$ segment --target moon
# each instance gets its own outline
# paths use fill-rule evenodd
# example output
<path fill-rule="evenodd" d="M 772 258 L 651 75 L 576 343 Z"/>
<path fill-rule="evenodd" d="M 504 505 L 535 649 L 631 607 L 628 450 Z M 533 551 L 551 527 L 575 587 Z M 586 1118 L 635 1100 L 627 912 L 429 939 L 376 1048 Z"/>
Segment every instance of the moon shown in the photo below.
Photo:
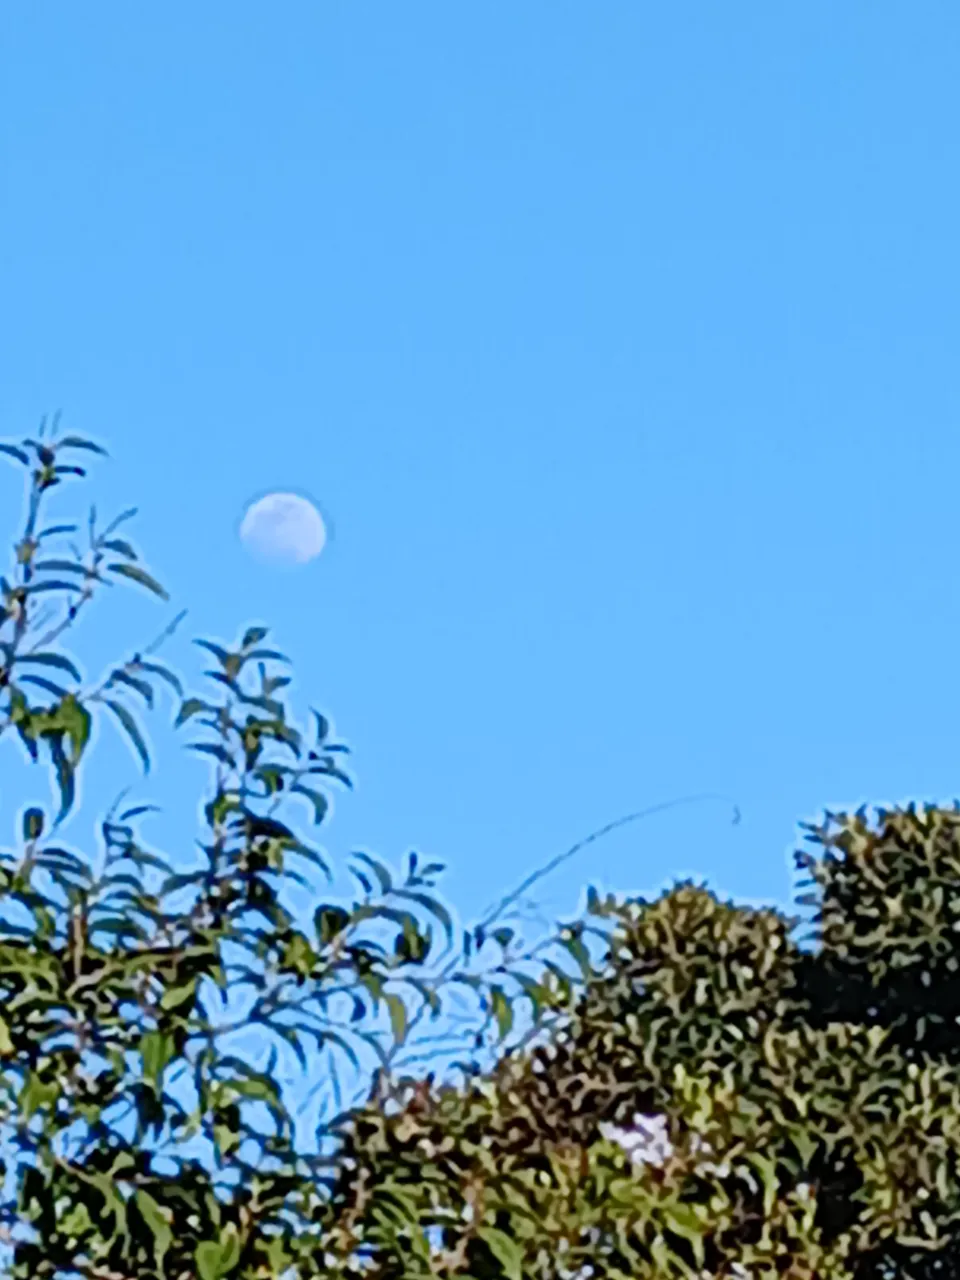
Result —
<path fill-rule="evenodd" d="M 239 534 L 241 541 L 256 558 L 268 563 L 283 565 L 302 565 L 314 560 L 323 550 L 327 540 L 326 528 L 322 517 L 314 505 L 306 498 L 290 492 L 272 492 L 252 503 L 246 510 L 240 525 Z"/>

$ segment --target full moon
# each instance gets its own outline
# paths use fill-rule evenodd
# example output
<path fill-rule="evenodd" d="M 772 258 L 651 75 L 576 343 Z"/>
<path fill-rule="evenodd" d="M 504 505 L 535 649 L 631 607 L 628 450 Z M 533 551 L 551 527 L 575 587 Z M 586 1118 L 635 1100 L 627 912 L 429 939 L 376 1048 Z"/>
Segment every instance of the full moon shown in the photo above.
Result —
<path fill-rule="evenodd" d="M 322 517 L 310 501 L 296 494 L 276 492 L 267 495 L 254 502 L 246 509 L 238 534 L 245 546 L 259 559 L 274 564 L 301 565 L 315 559 L 322 551 L 326 542 L 326 531 Z"/>

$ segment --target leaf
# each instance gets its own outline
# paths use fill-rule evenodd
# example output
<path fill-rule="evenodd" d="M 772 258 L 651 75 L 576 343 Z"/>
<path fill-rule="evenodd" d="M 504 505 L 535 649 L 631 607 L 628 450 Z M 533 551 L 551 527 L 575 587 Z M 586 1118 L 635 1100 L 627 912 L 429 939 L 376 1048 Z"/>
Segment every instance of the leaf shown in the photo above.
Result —
<path fill-rule="evenodd" d="M 132 545 L 127 541 L 123 539 L 108 539 L 99 544 L 102 548 L 124 556 L 132 561 L 136 561 L 138 557 L 136 552 Z"/>
<path fill-rule="evenodd" d="M 407 1009 L 402 999 L 394 993 L 385 991 L 383 999 L 388 1008 L 392 1032 L 396 1045 L 403 1044 L 407 1031 L 408 1023 Z"/>
<path fill-rule="evenodd" d="M 386 868 L 380 863 L 365 853 L 359 852 L 355 852 L 353 856 L 368 866 L 373 871 L 379 882 L 381 889 L 384 894 L 390 893 L 392 889 L 392 878 Z"/>
<path fill-rule="evenodd" d="M 90 451 L 105 457 L 109 456 L 104 448 L 91 441 L 75 436 L 68 436 L 60 439 L 57 443 L 57 448 L 75 448 Z"/>
<path fill-rule="evenodd" d="M 75 797 L 75 780 L 73 767 L 63 751 L 62 734 L 55 734 L 47 737 L 48 744 L 61 798 L 61 807 L 56 820 L 57 826 L 63 820 L 72 807 Z"/>
<path fill-rule="evenodd" d="M 43 811 L 37 808 L 29 808 L 24 812 L 22 823 L 23 838 L 25 842 L 31 842 L 36 840 L 42 835 L 44 827 L 44 816 Z"/>
<path fill-rule="evenodd" d="M 111 522 L 104 531 L 103 536 L 107 536 L 115 530 L 122 523 L 134 517 L 137 513 L 137 508 L 131 508 L 124 511 Z"/>
<path fill-rule="evenodd" d="M 25 466 L 30 466 L 30 461 L 29 456 L 21 449 L 16 446 L 5 443 L 0 443 L 0 452 L 14 458 Z"/>
<path fill-rule="evenodd" d="M 145 671 L 166 681 L 179 697 L 183 697 L 183 690 L 182 685 L 178 677 L 161 664 L 153 662 L 140 660 L 136 665 L 137 669 Z"/>
<path fill-rule="evenodd" d="M 448 941 L 448 945 L 452 945 L 453 937 L 453 922 L 449 912 L 441 903 L 425 893 L 403 889 L 394 891 L 396 896 L 415 901 L 437 919 L 443 927 Z"/>
<path fill-rule="evenodd" d="M 213 756 L 219 761 L 229 767 L 233 767 L 234 763 L 233 759 L 225 748 L 220 744 L 198 743 L 196 744 L 188 744 L 188 749 Z"/>
<path fill-rule="evenodd" d="M 240 1258 L 241 1249 L 239 1239 L 234 1235 L 229 1235 L 225 1233 L 218 1242 L 206 1241 L 198 1245 L 195 1254 L 199 1280 L 219 1280 L 235 1268 Z"/>
<path fill-rule="evenodd" d="M 254 649 L 245 656 L 250 659 L 256 659 L 280 661 L 285 663 L 289 663 L 289 658 L 281 652 L 270 649 Z"/>
<path fill-rule="evenodd" d="M 22 675 L 19 681 L 20 684 L 27 683 L 41 688 L 59 698 L 66 696 L 68 691 L 63 687 L 43 677 L 30 675 Z"/>
<path fill-rule="evenodd" d="M 51 559 L 35 562 L 33 567 L 37 571 L 58 571 L 78 573 L 83 576 L 87 576 L 89 570 L 81 563 L 60 559 Z"/>
<path fill-rule="evenodd" d="M 326 797 L 321 793 L 300 783 L 296 783 L 290 788 L 291 792 L 305 796 L 311 801 L 314 811 L 314 822 L 317 826 L 322 822 L 328 810 L 329 803 Z"/>
<path fill-rule="evenodd" d="M 61 524 L 47 527 L 37 535 L 37 542 L 45 538 L 59 534 L 76 532 L 77 527 L 75 524 Z"/>
<path fill-rule="evenodd" d="M 159 806 L 151 804 L 141 804 L 125 811 L 120 817 L 121 822 L 126 822 L 133 818 L 148 812 L 160 812 Z"/>
<path fill-rule="evenodd" d="M 221 646 L 213 642 L 202 639 L 195 639 L 194 643 L 212 653 L 218 660 L 223 667 L 227 666 L 231 655 Z"/>
<path fill-rule="evenodd" d="M 81 588 L 75 583 L 57 579 L 31 583 L 29 587 L 24 588 L 24 594 L 30 596 L 50 591 L 63 591 L 78 592 Z"/>
<path fill-rule="evenodd" d="M 71 742 L 73 764 L 78 763 L 89 740 L 91 729 L 91 715 L 72 693 L 68 693 L 62 700 L 56 712 L 57 725 L 66 732 Z"/>
<path fill-rule="evenodd" d="M 135 1193 L 136 1204 L 145 1223 L 154 1237 L 154 1254 L 157 1270 L 160 1274 L 164 1274 L 164 1257 L 173 1242 L 174 1236 L 173 1231 L 163 1210 L 157 1201 L 143 1189 L 137 1189 Z"/>
<path fill-rule="evenodd" d="M 482 1226 L 476 1230 L 477 1236 L 482 1239 L 503 1269 L 504 1276 L 509 1280 L 523 1280 L 522 1262 L 523 1258 L 521 1248 L 510 1235 L 494 1227 Z"/>
<path fill-rule="evenodd" d="M 110 699 L 104 699 L 105 705 L 111 710 L 126 732 L 140 759 L 145 774 L 149 773 L 150 767 L 149 753 L 143 738 L 133 716 L 127 708 L 118 702 Z"/>
<path fill-rule="evenodd" d="M 255 626 L 247 629 L 243 637 L 242 644 L 242 648 L 245 650 L 258 644 L 265 638 L 268 633 L 268 629 L 261 626 Z"/>
<path fill-rule="evenodd" d="M 148 573 L 139 565 L 117 562 L 107 566 L 108 570 L 118 575 L 136 582 L 146 588 L 165 601 L 170 599 L 168 592 Z"/>
<path fill-rule="evenodd" d="M 147 681 L 132 675 L 120 667 L 111 673 L 108 687 L 117 684 L 121 684 L 131 688 L 138 692 L 149 708 L 153 708 L 153 689 Z"/>
<path fill-rule="evenodd" d="M 157 1031 L 149 1031 L 140 1040 L 140 1051 L 142 1059 L 144 1080 L 154 1088 L 159 1088 L 164 1070 L 174 1055 L 175 1049 L 173 1037 Z"/>
<path fill-rule="evenodd" d="M 193 716 L 204 710 L 214 710 L 200 698 L 192 697 L 183 702 L 174 723 L 175 728 L 180 726 Z"/>
<path fill-rule="evenodd" d="M 512 1003 L 506 995 L 502 988 L 494 985 L 491 992 L 491 1009 L 497 1024 L 501 1040 L 505 1039 L 512 1028 L 514 1020 L 514 1012 Z"/>
<path fill-rule="evenodd" d="M 53 653 L 38 653 L 18 656 L 16 660 L 17 664 L 34 664 L 54 667 L 68 672 L 79 682 L 82 678 L 80 672 L 72 661 L 64 655 Z"/>

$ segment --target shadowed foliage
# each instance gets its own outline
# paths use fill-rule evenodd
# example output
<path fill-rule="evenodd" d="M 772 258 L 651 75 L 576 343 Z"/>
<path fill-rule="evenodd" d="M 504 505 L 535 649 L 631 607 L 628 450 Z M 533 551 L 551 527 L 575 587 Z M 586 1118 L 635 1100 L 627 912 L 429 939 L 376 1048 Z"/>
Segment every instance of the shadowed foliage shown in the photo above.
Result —
<path fill-rule="evenodd" d="M 476 1280 L 779 1277 L 795 1280 L 924 1280 L 960 1274 L 960 809 L 924 808 L 828 816 L 796 858 L 814 931 L 775 910 L 740 907 L 687 880 L 653 900 L 588 897 L 588 914 L 528 946 L 518 903 L 538 871 L 470 930 L 460 931 L 435 891 L 441 866 L 410 855 L 402 875 L 363 852 L 351 855 L 352 895 L 334 893 L 326 854 L 300 831 L 326 822 L 332 787 L 350 786 L 343 746 L 318 710 L 303 729 L 288 702 L 292 676 L 262 625 L 246 626 L 233 644 L 197 641 L 208 663 L 205 691 L 193 694 L 158 656 L 183 614 L 93 682 L 65 646 L 105 587 L 122 584 L 168 599 L 125 532 L 132 510 L 101 526 L 93 509 L 82 527 L 47 512 L 48 499 L 103 449 L 53 428 L 0 451 L 26 475 L 25 520 L 0 597 L 0 736 L 28 765 L 50 770 L 54 806 L 18 805 L 11 847 L 0 852 L 0 1241 L 12 1280 L 288 1280 L 365 1275 L 393 1280 L 459 1275 Z M 196 855 L 159 853 L 140 833 L 154 806 L 119 800 L 100 823 L 92 849 L 77 848 L 64 835 L 102 725 L 124 734 L 146 773 L 152 763 L 143 722 L 172 698 L 175 724 L 210 767 Z"/>
<path fill-rule="evenodd" d="M 327 816 L 330 787 L 351 785 L 327 718 L 315 710 L 304 732 L 287 703 L 291 675 L 263 626 L 248 626 L 233 645 L 197 640 L 209 664 L 206 691 L 194 696 L 156 655 L 184 615 L 177 615 L 150 644 L 86 683 L 79 658 L 63 649 L 104 589 L 122 584 L 168 599 L 125 531 L 133 509 L 101 525 L 94 508 L 82 525 L 48 513 L 48 503 L 104 449 L 92 441 L 58 433 L 56 422 L 33 438 L 0 445 L 0 453 L 25 472 L 25 517 L 0 599 L 0 738 L 52 775 L 56 811 L 21 806 L 13 848 L 0 849 L 0 1135 L 4 1172 L 0 1224 L 11 1276 L 135 1280 L 316 1276 L 325 1250 L 326 1189 L 335 1176 L 339 1115 L 349 1105 L 348 1082 L 365 1097 L 374 1067 L 386 1074 L 408 1049 L 414 1060 L 448 1045 L 493 1046 L 512 1026 L 512 956 L 523 970 L 512 929 L 458 942 L 451 916 L 434 891 L 440 864 L 422 865 L 413 853 L 402 877 L 366 853 L 352 854 L 353 899 L 332 896 L 327 860 L 295 824 L 321 825 Z M 109 723 L 127 738 L 146 773 L 152 763 L 141 716 L 157 710 L 162 692 L 176 703 L 175 723 L 211 770 L 196 853 L 169 858 L 148 845 L 139 832 L 154 806 L 118 801 L 100 824 L 93 851 L 75 848 L 62 835 L 99 726 Z M 456 984 L 469 996 L 445 1041 L 434 1029 Z M 303 1137 L 303 1105 L 319 1095 L 324 1105 L 315 1132 Z M 492 942 L 498 953 L 486 972 L 475 956 Z"/>
<path fill-rule="evenodd" d="M 954 1276 L 960 1261 L 960 1076 L 956 1003 L 960 924 L 960 811 L 912 808 L 832 817 L 808 836 L 820 849 L 796 855 L 814 890 L 803 901 L 818 908 L 812 948 L 794 939 L 800 920 L 721 902 L 702 885 L 681 882 L 656 900 L 595 903 L 594 910 L 611 928 L 606 960 L 570 1000 L 562 1024 L 543 1045 L 504 1057 L 495 1070 L 463 1087 L 437 1087 L 410 1080 L 355 1116 L 333 1202 L 341 1270 L 394 1278 L 439 1275 L 485 1277 L 802 1277 L 832 1280 Z"/>

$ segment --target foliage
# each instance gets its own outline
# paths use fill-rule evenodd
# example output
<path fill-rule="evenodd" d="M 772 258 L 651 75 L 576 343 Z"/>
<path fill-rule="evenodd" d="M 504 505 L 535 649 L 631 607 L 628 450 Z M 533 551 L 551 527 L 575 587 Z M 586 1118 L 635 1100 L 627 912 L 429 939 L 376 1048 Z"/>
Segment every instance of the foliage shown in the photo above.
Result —
<path fill-rule="evenodd" d="M 813 938 L 798 939 L 799 919 L 722 902 L 705 887 L 686 880 L 653 901 L 593 901 L 593 912 L 610 928 L 606 961 L 568 1001 L 562 1022 L 542 1044 L 505 1055 L 493 1071 L 460 1087 L 407 1079 L 355 1114 L 329 1213 L 338 1273 L 401 1279 L 439 1275 L 491 1277 L 774 1277 L 837 1280 L 948 1276 L 960 1272 L 960 943 L 960 810 L 913 808 L 830 817 L 807 835 L 819 848 L 796 857 L 815 891 L 802 900 L 818 907 Z"/>
<path fill-rule="evenodd" d="M 298 1063 L 301 1096 L 326 1090 L 342 1113 L 344 1072 L 362 1083 L 372 1062 L 385 1078 L 423 1019 L 435 1024 L 445 1006 L 440 996 L 459 982 L 473 998 L 475 1045 L 508 1033 L 511 929 L 500 933 L 496 981 L 464 963 L 451 917 L 434 891 L 439 864 L 420 866 L 414 853 L 402 878 L 363 852 L 352 858 L 356 897 L 345 903 L 323 894 L 327 860 L 292 824 L 298 810 L 316 827 L 327 817 L 330 786 L 351 784 L 327 718 L 314 711 L 309 736 L 296 727 L 285 699 L 291 679 L 264 626 L 249 626 L 234 646 L 197 641 L 212 662 L 205 694 L 185 694 L 179 677 L 155 656 L 183 615 L 167 625 L 154 643 L 111 668 L 100 683 L 85 684 L 78 660 L 60 646 L 104 587 L 122 583 L 168 598 L 121 529 L 132 509 L 101 527 L 91 509 L 83 548 L 72 542 L 79 526 L 47 516 L 50 492 L 86 470 L 75 459 L 105 452 L 93 442 L 58 434 L 54 429 L 0 450 L 26 472 L 26 516 L 10 579 L 0 579 L 0 735 L 19 743 L 29 761 L 49 764 L 57 797 L 55 816 L 34 805 L 21 811 L 16 848 L 0 851 L 0 1133 L 4 1146 L 0 1228 L 12 1252 L 11 1276 L 152 1280 L 316 1276 L 325 1250 L 325 1189 L 334 1177 L 338 1116 L 323 1115 L 312 1145 L 299 1140 L 296 1114 L 279 1066 Z M 193 736 L 189 746 L 211 764 L 198 860 L 185 866 L 148 849 L 138 830 L 153 806 L 118 802 L 100 825 L 98 855 L 78 853 L 61 835 L 98 727 L 105 717 L 127 736 L 146 772 L 151 760 L 139 714 L 153 709 L 163 687 L 177 700 L 176 725 Z M 237 1036 L 253 1031 L 261 1058 L 237 1047 Z M 436 1034 L 412 1047 L 437 1049 Z M 295 909 L 297 891 L 310 910 Z"/>

